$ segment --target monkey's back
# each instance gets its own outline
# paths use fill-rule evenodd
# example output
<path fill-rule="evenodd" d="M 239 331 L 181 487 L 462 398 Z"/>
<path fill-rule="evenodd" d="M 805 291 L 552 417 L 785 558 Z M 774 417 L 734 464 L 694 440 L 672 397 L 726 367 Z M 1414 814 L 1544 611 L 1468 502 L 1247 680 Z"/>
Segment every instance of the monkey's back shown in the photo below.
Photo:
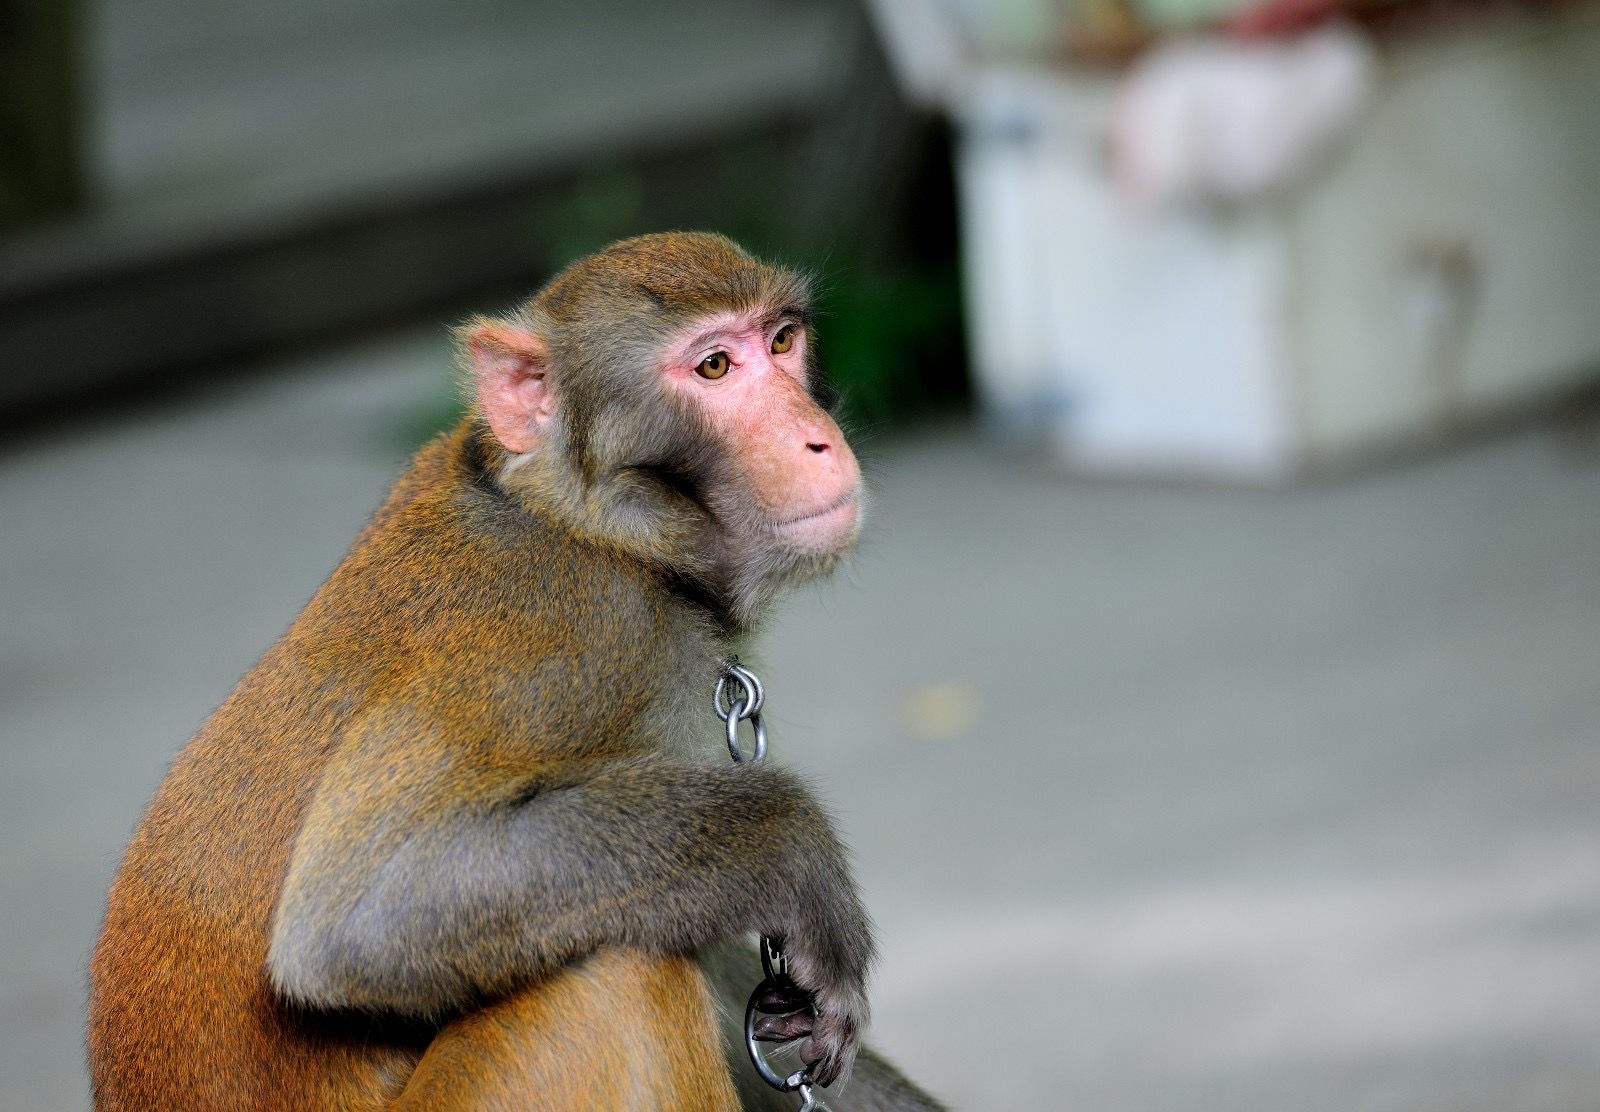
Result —
<path fill-rule="evenodd" d="M 377 1028 L 353 1046 L 330 1026 L 291 1015 L 269 992 L 264 969 L 271 917 L 300 821 L 338 727 L 336 698 L 292 691 L 283 644 L 269 652 L 178 757 L 133 838 L 109 895 L 105 923 L 91 963 L 88 1042 L 95 1103 L 99 1108 L 382 1107 L 402 1082 L 421 1047 L 398 1031 Z M 260 724 L 285 715 L 302 726 L 292 737 L 268 737 Z"/>
<path fill-rule="evenodd" d="M 433 1031 L 368 1017 L 296 1015 L 272 993 L 265 973 L 272 918 L 304 816 L 347 723 L 400 677 L 430 668 L 452 670 L 466 714 L 493 714 L 506 689 L 503 666 L 507 643 L 532 656 L 567 651 L 560 637 L 518 601 L 542 591 L 593 594 L 578 558 L 555 541 L 529 552 L 522 534 L 489 551 L 472 538 L 495 535 L 495 522 L 461 523 L 463 504 L 494 514 L 474 499 L 470 430 L 463 426 L 423 449 L 342 562 L 279 641 L 264 655 L 180 753 L 137 828 L 110 891 L 104 925 L 90 965 L 88 1051 L 98 1108 L 382 1108 L 404 1084 Z M 639 632 L 651 623 L 608 583 L 599 598 L 579 598 L 597 624 L 587 634 L 615 644 L 621 659 L 638 655 Z"/>
<path fill-rule="evenodd" d="M 398 514 L 440 483 L 448 461 L 442 444 L 422 451 L 341 565 L 284 635 L 245 676 L 174 761 L 130 842 L 109 894 L 104 924 L 91 961 L 87 1038 L 93 1091 L 97 1108 L 380 1107 L 398 1090 L 420 1050 L 420 1041 L 374 1023 L 356 1044 L 331 1025 L 291 1014 L 270 992 L 264 971 L 271 919 L 304 812 L 349 715 L 361 703 L 365 676 L 340 670 L 352 646 L 317 642 L 311 630 L 339 623 L 357 639 L 372 628 L 369 615 L 351 609 L 341 583 Z"/>

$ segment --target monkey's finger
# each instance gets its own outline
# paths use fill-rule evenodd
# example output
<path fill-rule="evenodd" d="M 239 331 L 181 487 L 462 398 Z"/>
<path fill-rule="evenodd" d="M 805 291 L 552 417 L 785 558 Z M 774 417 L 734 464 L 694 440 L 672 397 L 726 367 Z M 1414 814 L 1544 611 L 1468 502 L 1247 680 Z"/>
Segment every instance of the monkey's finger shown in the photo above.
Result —
<path fill-rule="evenodd" d="M 825 1053 L 817 1044 L 819 1040 L 813 1037 L 802 1042 L 799 1047 L 799 1058 L 804 1062 L 812 1080 L 820 1086 L 828 1086 L 838 1077 L 840 1065 L 836 1056 Z"/>
<path fill-rule="evenodd" d="M 785 1042 L 811 1034 L 814 1027 L 814 1016 L 808 1010 L 780 1016 L 776 1015 L 763 1016 L 756 1021 L 753 1030 L 754 1037 L 759 1041 L 768 1042 Z"/>
<path fill-rule="evenodd" d="M 812 1006 L 812 997 L 810 993 L 791 983 L 766 989 L 758 998 L 756 1004 L 757 1010 L 764 1013 L 786 1013 L 808 1008 Z"/>
<path fill-rule="evenodd" d="M 828 1086 L 838 1079 L 855 1056 L 857 1026 L 852 1016 L 825 1015 L 820 1017 L 811 1036 L 799 1044 L 799 1054 L 813 1080 L 819 1085 Z"/>

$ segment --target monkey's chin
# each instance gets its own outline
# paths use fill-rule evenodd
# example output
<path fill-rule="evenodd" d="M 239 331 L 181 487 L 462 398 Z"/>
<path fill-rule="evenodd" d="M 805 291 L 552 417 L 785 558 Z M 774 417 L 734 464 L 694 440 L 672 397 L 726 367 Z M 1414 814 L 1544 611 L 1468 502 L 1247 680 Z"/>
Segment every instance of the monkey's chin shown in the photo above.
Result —
<path fill-rule="evenodd" d="M 853 545 L 859 533 L 861 516 L 858 490 L 852 489 L 820 511 L 774 523 L 771 528 L 774 534 L 783 540 L 784 546 L 795 552 L 822 556 L 841 554 Z"/>

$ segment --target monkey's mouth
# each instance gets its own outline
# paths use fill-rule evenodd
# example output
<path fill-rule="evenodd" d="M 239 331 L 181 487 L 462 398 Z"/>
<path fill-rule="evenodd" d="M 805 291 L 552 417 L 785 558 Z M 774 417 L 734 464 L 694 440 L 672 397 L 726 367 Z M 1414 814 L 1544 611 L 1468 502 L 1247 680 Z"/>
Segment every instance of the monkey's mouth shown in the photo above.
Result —
<path fill-rule="evenodd" d="M 840 533 L 853 531 L 858 519 L 858 488 L 853 486 L 821 509 L 790 518 L 772 521 L 771 527 L 774 532 L 801 540 L 816 543 L 827 543 L 835 540 Z"/>

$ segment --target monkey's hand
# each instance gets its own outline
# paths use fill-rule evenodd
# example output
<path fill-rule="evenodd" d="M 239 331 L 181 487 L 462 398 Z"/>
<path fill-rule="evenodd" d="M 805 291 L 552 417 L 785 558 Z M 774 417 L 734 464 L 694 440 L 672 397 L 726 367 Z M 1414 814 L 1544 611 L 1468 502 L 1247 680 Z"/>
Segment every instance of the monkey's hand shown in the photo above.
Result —
<path fill-rule="evenodd" d="M 755 1004 L 759 1016 L 754 1025 L 754 1037 L 758 1042 L 791 1043 L 801 1039 L 798 1049 L 801 1058 L 807 1065 L 813 1077 L 819 1084 L 828 1085 L 848 1071 L 849 1064 L 833 1065 L 828 1060 L 830 1056 L 826 1043 L 831 1041 L 852 1058 L 856 1051 L 855 1042 L 860 1026 L 855 1017 L 847 1016 L 840 1022 L 848 1027 L 848 1048 L 844 1040 L 827 1038 L 827 1019 L 819 1015 L 815 995 L 802 989 L 790 979 L 784 978 L 780 984 L 766 989 Z"/>
<path fill-rule="evenodd" d="M 869 1017 L 864 982 L 873 951 L 870 923 L 853 884 L 844 873 L 817 879 L 820 890 L 813 898 L 799 901 L 800 921 L 775 937 L 785 952 L 791 978 L 758 1002 L 758 1012 L 769 1013 L 757 1022 L 757 1036 L 767 1041 L 802 1040 L 797 1048 L 813 1079 L 824 1087 L 849 1074 L 859 1048 L 860 1037 Z"/>

